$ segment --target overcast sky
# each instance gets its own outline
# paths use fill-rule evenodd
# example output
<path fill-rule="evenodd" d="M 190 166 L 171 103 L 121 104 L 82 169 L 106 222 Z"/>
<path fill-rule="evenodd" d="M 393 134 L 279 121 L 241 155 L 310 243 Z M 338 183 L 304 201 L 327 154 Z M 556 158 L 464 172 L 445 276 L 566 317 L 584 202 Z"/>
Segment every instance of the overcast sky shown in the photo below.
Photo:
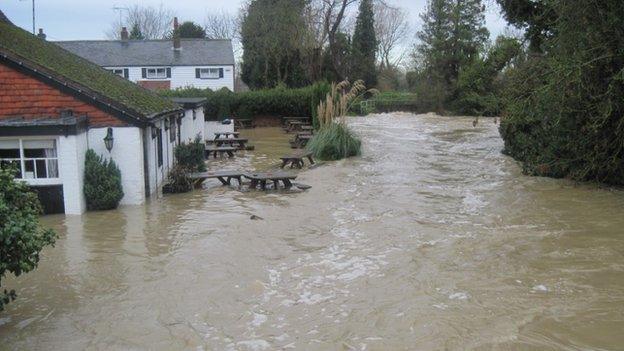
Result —
<path fill-rule="evenodd" d="M 151 0 L 135 1 L 113 0 L 35 0 L 36 8 L 36 28 L 43 28 L 50 40 L 95 39 L 105 39 L 105 33 L 110 27 L 115 16 L 120 16 L 112 9 L 114 6 L 127 7 L 135 4 L 159 6 L 161 4 L 174 10 L 181 21 L 191 20 L 201 24 L 208 12 L 217 9 L 224 9 L 235 13 L 243 0 L 179 0 L 173 1 Z M 12 22 L 27 30 L 32 30 L 32 0 L 0 0 L 0 8 Z M 410 12 L 411 25 L 414 32 L 420 27 L 421 22 L 419 16 L 426 4 L 426 0 L 387 0 L 387 2 L 406 9 Z M 487 25 L 493 38 L 504 30 L 506 24 L 492 0 L 484 0 L 488 7 L 486 17 Z"/>

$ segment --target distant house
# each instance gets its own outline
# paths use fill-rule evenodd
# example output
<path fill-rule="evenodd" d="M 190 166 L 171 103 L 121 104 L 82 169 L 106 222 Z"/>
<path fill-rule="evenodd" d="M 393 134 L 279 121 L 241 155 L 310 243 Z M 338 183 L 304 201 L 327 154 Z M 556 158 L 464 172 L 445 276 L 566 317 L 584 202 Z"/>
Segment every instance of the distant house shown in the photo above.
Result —
<path fill-rule="evenodd" d="M 194 39 L 160 40 L 129 40 L 127 31 L 124 26 L 121 33 L 121 40 L 67 41 L 60 41 L 54 43 L 73 53 L 99 65 L 117 75 L 150 89 L 171 89 L 187 87 L 218 89 L 226 88 L 234 92 L 235 66 L 231 40 Z M 173 23 L 177 24 L 177 18 Z"/>
<path fill-rule="evenodd" d="M 117 76 L 88 61 L 13 25 L 0 10 L 0 166 L 15 165 L 19 171 L 18 177 L 37 190 L 47 212 L 63 212 L 69 214 L 79 214 L 85 211 L 83 188 L 84 161 L 87 148 L 114 160 L 121 170 L 124 195 L 121 204 L 140 204 L 157 192 L 164 182 L 173 163 L 173 149 L 179 143 L 204 133 L 203 100 L 180 101 L 187 108 Z"/>

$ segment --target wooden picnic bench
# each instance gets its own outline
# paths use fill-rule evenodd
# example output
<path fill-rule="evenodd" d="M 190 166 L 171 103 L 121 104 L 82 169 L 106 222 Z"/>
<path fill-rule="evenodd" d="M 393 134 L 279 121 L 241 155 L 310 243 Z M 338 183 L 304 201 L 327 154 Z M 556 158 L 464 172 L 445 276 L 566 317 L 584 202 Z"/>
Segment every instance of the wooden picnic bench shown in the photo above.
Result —
<path fill-rule="evenodd" d="M 242 182 L 241 180 L 243 173 L 236 171 L 219 171 L 217 172 L 204 172 L 190 173 L 189 178 L 194 182 L 194 187 L 198 187 L 207 179 L 212 179 L 216 178 L 224 185 L 231 185 L 231 180 L 235 178 L 238 182 L 239 187 Z"/>
<path fill-rule="evenodd" d="M 253 128 L 253 123 L 252 119 L 234 119 L 234 123 L 236 128 L 244 129 Z"/>
<path fill-rule="evenodd" d="M 230 158 L 234 156 L 234 152 L 238 151 L 238 148 L 230 146 L 220 146 L 206 145 L 205 150 L 205 154 L 208 159 L 212 153 L 213 157 L 213 158 L 217 158 L 217 154 L 221 157 L 223 157 L 226 153 Z"/>
<path fill-rule="evenodd" d="M 251 180 L 250 185 L 250 189 L 255 189 L 259 185 L 262 190 L 266 190 L 267 182 L 273 182 L 275 189 L 278 189 L 280 180 L 282 182 L 285 189 L 290 189 L 293 185 L 291 181 L 292 180 L 296 179 L 297 176 L 294 174 L 282 171 L 278 171 L 274 172 L 252 173 L 244 173 L 243 176 Z"/>
<path fill-rule="evenodd" d="M 290 155 L 285 156 L 281 157 L 282 163 L 281 167 L 282 169 L 290 163 L 290 168 L 295 167 L 301 169 L 304 165 L 304 158 L 307 158 L 311 164 L 315 164 L 312 156 L 312 152 L 308 151 L 299 151 L 301 152 L 296 152 Z"/>
<path fill-rule="evenodd" d="M 310 119 L 309 117 L 284 117 L 283 120 L 283 124 L 284 126 L 288 126 L 289 122 L 294 121 L 298 121 L 302 122 L 307 123 L 311 120 Z"/>
<path fill-rule="evenodd" d="M 308 142 L 313 136 L 309 133 L 298 133 L 293 140 L 290 141 L 291 147 L 294 148 L 302 148 L 306 146 Z"/>
<path fill-rule="evenodd" d="M 302 132 L 308 132 L 312 134 L 314 134 L 314 127 L 311 125 L 303 125 L 299 128 L 301 128 Z"/>
<path fill-rule="evenodd" d="M 289 121 L 287 125 L 287 132 L 291 132 L 300 131 L 302 125 L 308 125 L 305 123 L 300 121 L 296 121 L 296 120 L 294 121 Z"/>
<path fill-rule="evenodd" d="M 248 142 L 248 138 L 218 138 L 213 141 L 216 146 L 220 146 L 229 145 L 229 146 L 238 145 L 239 150 L 240 149 L 245 149 L 246 147 L 246 143 Z"/>
<path fill-rule="evenodd" d="M 227 138 L 231 136 L 237 138 L 239 137 L 240 133 L 241 132 L 215 132 L 214 135 L 215 135 L 215 139 L 219 139 L 222 135 L 225 138 Z"/>

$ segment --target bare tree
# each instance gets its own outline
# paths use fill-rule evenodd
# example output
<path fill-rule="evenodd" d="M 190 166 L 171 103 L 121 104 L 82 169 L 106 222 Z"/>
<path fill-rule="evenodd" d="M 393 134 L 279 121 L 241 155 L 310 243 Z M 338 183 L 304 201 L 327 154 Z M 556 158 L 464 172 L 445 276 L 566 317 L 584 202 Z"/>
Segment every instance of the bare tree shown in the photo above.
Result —
<path fill-rule="evenodd" d="M 224 10 L 221 10 L 216 12 L 212 11 L 205 16 L 204 25 L 206 32 L 206 37 L 210 39 L 236 39 L 239 35 L 239 25 L 237 17 Z"/>
<path fill-rule="evenodd" d="M 393 66 L 398 65 L 405 55 L 406 48 L 401 48 L 401 44 L 406 38 L 409 32 L 408 15 L 404 9 L 391 6 L 382 1 L 377 1 L 374 6 L 375 16 L 375 30 L 378 43 L 378 57 L 381 68 L 390 68 Z M 401 49 L 402 51 L 398 52 Z"/>
<path fill-rule="evenodd" d="M 168 8 L 163 7 L 162 3 L 159 7 L 149 6 L 142 6 L 137 4 L 128 8 L 120 19 L 116 19 L 111 25 L 111 29 L 106 32 L 106 36 L 110 39 L 120 39 L 120 31 L 122 27 L 127 27 L 129 30 L 136 25 L 145 39 L 162 39 L 167 37 L 170 33 L 172 28 L 171 24 L 175 15 L 174 11 Z"/>

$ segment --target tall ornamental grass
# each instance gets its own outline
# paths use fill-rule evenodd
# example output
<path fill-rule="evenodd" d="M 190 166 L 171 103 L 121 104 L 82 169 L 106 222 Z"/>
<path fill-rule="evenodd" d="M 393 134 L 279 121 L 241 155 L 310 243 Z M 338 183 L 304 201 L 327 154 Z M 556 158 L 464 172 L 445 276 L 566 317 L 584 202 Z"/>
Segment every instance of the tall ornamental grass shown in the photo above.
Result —
<path fill-rule="evenodd" d="M 345 118 L 352 107 L 353 103 L 361 96 L 366 93 L 376 94 L 375 90 L 366 90 L 363 81 L 359 80 L 352 84 L 347 81 L 332 84 L 330 91 L 327 94 L 325 99 L 320 102 L 317 111 L 317 120 L 319 125 L 319 129 L 316 134 L 309 142 L 307 148 L 318 158 L 324 160 L 337 160 L 349 157 L 356 156 L 361 154 L 361 141 L 353 131 L 347 126 Z"/>

